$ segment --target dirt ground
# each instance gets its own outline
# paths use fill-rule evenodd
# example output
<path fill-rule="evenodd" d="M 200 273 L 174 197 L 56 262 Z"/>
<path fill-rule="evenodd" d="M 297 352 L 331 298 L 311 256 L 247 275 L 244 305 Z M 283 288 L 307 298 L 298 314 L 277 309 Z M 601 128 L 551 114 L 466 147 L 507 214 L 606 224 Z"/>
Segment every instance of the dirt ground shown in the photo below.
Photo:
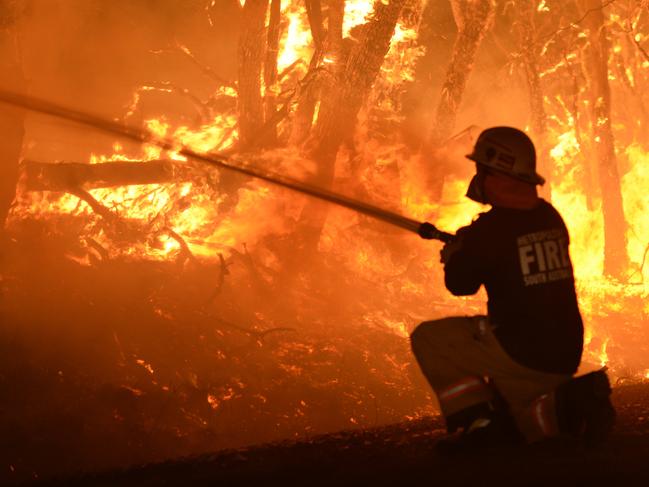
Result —
<path fill-rule="evenodd" d="M 276 443 L 135 467 L 129 469 L 57 479 L 39 485 L 129 486 L 276 485 L 395 485 L 418 484 L 451 486 L 456 485 L 542 486 L 551 485 L 649 485 L 649 383 L 620 385 L 614 389 L 614 401 L 619 415 L 612 437 L 604 445 L 594 448 L 569 440 L 535 445 L 527 448 L 488 451 L 478 455 L 448 458 L 435 455 L 432 448 L 443 434 L 440 418 L 431 418 L 374 429 L 326 435 L 295 442 Z"/>

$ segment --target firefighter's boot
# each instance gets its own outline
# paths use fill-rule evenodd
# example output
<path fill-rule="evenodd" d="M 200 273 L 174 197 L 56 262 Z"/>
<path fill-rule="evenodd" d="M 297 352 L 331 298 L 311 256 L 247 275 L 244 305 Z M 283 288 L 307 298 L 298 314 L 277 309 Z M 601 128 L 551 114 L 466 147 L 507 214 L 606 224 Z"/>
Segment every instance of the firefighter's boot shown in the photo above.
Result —
<path fill-rule="evenodd" d="M 611 389 L 605 368 L 573 379 L 557 388 L 556 397 L 557 415 L 560 431 L 575 436 L 584 438 L 588 444 L 597 444 L 602 442 L 610 433 L 614 425 L 616 413 L 610 399 Z"/>
<path fill-rule="evenodd" d="M 521 438 L 511 417 L 506 410 L 496 407 L 492 403 L 486 402 L 465 409 L 446 418 L 448 432 L 453 433 L 459 430 L 462 431 L 458 435 L 440 440 L 436 446 L 436 452 L 445 455 L 458 455 L 476 453 L 490 448 L 510 446 L 521 443 Z"/>

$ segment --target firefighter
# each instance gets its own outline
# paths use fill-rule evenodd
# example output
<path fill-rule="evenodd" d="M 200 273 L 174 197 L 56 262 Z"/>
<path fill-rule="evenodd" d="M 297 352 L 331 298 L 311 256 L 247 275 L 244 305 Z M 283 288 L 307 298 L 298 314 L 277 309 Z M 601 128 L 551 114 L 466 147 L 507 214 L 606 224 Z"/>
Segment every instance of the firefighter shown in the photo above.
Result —
<path fill-rule="evenodd" d="M 552 205 L 538 196 L 537 187 L 545 181 L 536 171 L 536 155 L 533 143 L 523 131 L 509 127 L 495 127 L 482 131 L 469 158 L 476 163 L 476 173 L 469 185 L 467 197 L 479 203 L 491 205 L 491 209 L 457 232 L 455 239 L 443 247 L 441 254 L 447 289 L 456 296 L 474 295 L 484 285 L 488 297 L 487 316 L 459 316 L 421 323 L 411 335 L 412 350 L 421 369 L 437 396 L 449 432 L 462 431 L 452 444 L 476 446 L 490 445 L 496 442 L 536 441 L 558 435 L 562 430 L 583 433 L 585 421 L 602 423 L 597 426 L 587 425 L 591 436 L 604 436 L 612 423 L 608 381 L 602 371 L 573 385 L 571 379 L 579 366 L 583 345 L 583 327 L 576 297 L 572 266 L 568 250 L 569 235 L 561 216 Z M 430 238 L 430 226 L 422 224 L 419 234 L 424 238 Z"/>

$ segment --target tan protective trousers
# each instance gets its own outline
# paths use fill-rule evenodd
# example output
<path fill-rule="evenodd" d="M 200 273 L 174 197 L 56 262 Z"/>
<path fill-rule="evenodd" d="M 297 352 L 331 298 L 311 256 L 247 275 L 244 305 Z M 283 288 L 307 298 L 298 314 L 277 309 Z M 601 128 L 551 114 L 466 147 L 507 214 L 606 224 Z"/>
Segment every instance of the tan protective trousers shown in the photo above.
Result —
<path fill-rule="evenodd" d="M 438 397 L 443 414 L 447 417 L 468 407 L 492 400 L 495 394 L 494 387 L 506 402 L 519 429 L 529 443 L 558 434 L 553 390 L 560 384 L 570 380 L 570 375 L 544 373 L 527 368 L 514 361 L 504 350 L 493 333 L 486 316 L 454 317 L 421 323 L 411 335 L 412 349 L 422 371 Z"/>

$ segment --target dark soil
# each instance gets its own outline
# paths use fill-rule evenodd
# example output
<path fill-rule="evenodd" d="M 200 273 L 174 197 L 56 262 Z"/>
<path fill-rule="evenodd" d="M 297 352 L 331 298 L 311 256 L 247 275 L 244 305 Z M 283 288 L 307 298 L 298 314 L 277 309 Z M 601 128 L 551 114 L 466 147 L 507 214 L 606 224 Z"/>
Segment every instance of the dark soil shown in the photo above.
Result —
<path fill-rule="evenodd" d="M 518 449 L 496 449 L 475 454 L 449 458 L 434 453 L 434 445 L 444 434 L 440 418 L 425 419 L 374 429 L 340 433 L 221 452 L 97 474 L 87 474 L 51 481 L 47 485 L 137 486 L 270 485 L 396 485 L 420 484 L 446 486 L 453 485 L 510 485 L 533 486 L 560 485 L 649 485 L 649 383 L 616 386 L 613 396 L 618 414 L 617 424 L 612 435 L 604 445 L 589 447 L 575 440 L 548 442 Z"/>

